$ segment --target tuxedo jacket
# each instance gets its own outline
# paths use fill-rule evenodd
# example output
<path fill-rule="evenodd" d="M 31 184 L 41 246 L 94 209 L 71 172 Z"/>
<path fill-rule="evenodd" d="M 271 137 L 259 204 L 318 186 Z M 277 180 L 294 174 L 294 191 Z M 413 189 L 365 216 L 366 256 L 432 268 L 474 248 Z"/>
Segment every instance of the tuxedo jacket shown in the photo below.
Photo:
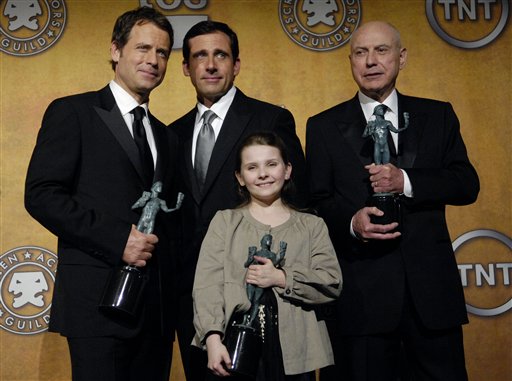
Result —
<path fill-rule="evenodd" d="M 137 148 L 108 85 L 100 91 L 70 96 L 53 101 L 45 112 L 27 174 L 25 196 L 25 205 L 29 213 L 58 238 L 58 267 L 51 310 L 50 329 L 69 337 L 111 336 L 122 338 L 137 335 L 150 306 L 155 313 L 153 317 L 157 330 L 167 336 L 174 331 L 172 316 L 175 264 L 173 247 L 175 243 L 174 231 L 177 217 L 161 211 L 157 216 L 154 233 L 159 239 L 152 259 L 148 261 L 151 290 L 144 297 L 144 307 L 138 319 L 128 321 L 103 315 L 97 308 L 111 271 L 125 264 L 122 257 L 132 225 L 138 222 L 141 210 L 131 210 L 132 205 L 146 192 Z M 178 141 L 176 136 L 149 113 L 158 154 L 154 179 L 163 181 L 163 191 L 159 196 L 171 208 L 176 202 L 177 192 L 174 181 Z"/>
<path fill-rule="evenodd" d="M 390 147 L 397 160 L 397 166 L 405 170 L 411 181 L 414 198 L 401 197 L 401 237 L 391 241 L 377 241 L 364 242 L 351 236 L 350 231 L 351 219 L 358 210 L 365 206 L 372 193 L 368 171 L 363 167 L 373 162 L 373 139 L 362 137 L 366 121 L 357 96 L 350 100 L 310 118 L 307 123 L 306 144 L 306 156 L 312 204 L 317 208 L 319 215 L 325 219 L 339 259 L 344 278 L 344 288 L 334 310 L 340 331 L 344 334 L 370 334 L 388 332 L 396 328 L 400 320 L 405 293 L 409 293 L 415 308 L 425 326 L 431 329 L 449 328 L 468 322 L 462 287 L 447 227 L 445 212 L 446 205 L 465 205 L 475 201 L 479 190 L 478 176 L 470 162 L 459 129 L 459 122 L 450 103 L 398 95 L 399 127 L 404 127 L 403 112 L 409 112 L 409 128 L 399 133 L 398 153 Z"/>
<path fill-rule="evenodd" d="M 200 192 L 196 179 L 192 162 L 192 144 L 197 108 L 193 109 L 169 126 L 179 135 L 182 146 L 180 166 L 182 178 L 182 190 L 185 196 L 181 212 L 183 219 L 183 244 L 179 259 L 180 273 L 183 279 L 180 283 L 180 293 L 185 294 L 191 293 L 200 247 L 211 220 L 218 210 L 238 207 L 241 202 L 238 192 L 238 187 L 235 176 L 237 148 L 240 143 L 249 134 L 260 131 L 273 131 L 283 140 L 287 147 L 289 158 L 292 164 L 292 178 L 297 189 L 297 196 L 294 202 L 305 207 L 307 195 L 307 186 L 304 156 L 300 142 L 295 131 L 295 124 L 292 114 L 286 109 L 248 97 L 237 89 L 234 99 L 227 113 L 213 150 L 202 192 Z"/>

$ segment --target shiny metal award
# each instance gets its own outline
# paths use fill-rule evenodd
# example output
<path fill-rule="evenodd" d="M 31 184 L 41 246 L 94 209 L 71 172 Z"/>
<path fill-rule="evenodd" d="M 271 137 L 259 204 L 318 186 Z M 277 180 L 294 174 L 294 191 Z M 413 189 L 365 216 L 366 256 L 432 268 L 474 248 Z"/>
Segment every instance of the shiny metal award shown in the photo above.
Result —
<path fill-rule="evenodd" d="M 265 327 L 265 323 L 268 319 L 265 316 L 266 307 L 260 303 L 264 292 L 268 290 L 248 283 L 246 286 L 247 295 L 251 303 L 251 307 L 249 311 L 242 315 L 235 316 L 230 322 L 227 327 L 224 339 L 224 343 L 231 359 L 231 367 L 226 369 L 232 374 L 247 376 L 255 378 L 257 374 L 265 337 L 265 331 L 271 327 Z M 278 254 L 274 253 L 270 250 L 272 242 L 272 236 L 266 233 L 261 240 L 261 249 L 257 251 L 256 245 L 248 248 L 248 258 L 244 266 L 247 268 L 251 265 L 259 263 L 253 257 L 258 256 L 270 259 L 276 268 L 283 263 L 287 246 L 286 242 L 280 242 L 280 249 Z"/>
<path fill-rule="evenodd" d="M 384 118 L 387 106 L 383 105 L 378 105 L 374 110 L 375 119 L 368 122 L 362 136 L 365 137 L 371 136 L 374 142 L 374 162 L 376 165 L 387 164 L 390 162 L 390 152 L 388 144 L 388 139 L 389 130 L 398 133 L 408 128 L 409 124 L 409 114 L 406 112 L 403 113 L 405 123 L 403 128 L 395 128 L 392 123 Z M 400 222 L 400 200 L 398 194 L 383 192 L 378 192 L 373 194 L 369 202 L 370 206 L 375 206 L 385 214 L 379 216 L 371 215 L 371 221 L 374 224 L 389 224 L 395 222 Z"/>
<path fill-rule="evenodd" d="M 141 268 L 131 265 L 126 265 L 113 270 L 105 289 L 99 307 L 103 311 L 107 313 L 131 317 L 135 317 L 139 310 L 144 291 L 148 278 L 145 268 Z M 165 201 L 158 198 L 158 194 L 162 191 L 162 183 L 159 180 L 152 185 L 151 192 L 144 192 L 140 199 L 135 202 L 131 209 L 143 208 L 141 216 L 137 225 L 137 230 L 150 235 L 154 229 L 155 219 L 157 214 L 161 209 L 165 212 L 172 212 L 180 208 L 184 197 L 182 193 L 178 193 L 177 202 L 175 208 L 169 209 Z"/>

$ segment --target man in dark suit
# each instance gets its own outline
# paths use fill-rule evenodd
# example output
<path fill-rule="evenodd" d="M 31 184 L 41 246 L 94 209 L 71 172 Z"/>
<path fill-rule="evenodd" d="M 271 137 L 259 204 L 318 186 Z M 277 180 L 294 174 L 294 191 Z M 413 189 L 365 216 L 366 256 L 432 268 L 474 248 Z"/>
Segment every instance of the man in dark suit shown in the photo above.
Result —
<path fill-rule="evenodd" d="M 353 76 L 360 90 L 354 98 L 308 119 L 306 142 L 306 157 L 312 202 L 327 223 L 344 275 L 344 289 L 338 301 L 333 307 L 328 326 L 337 365 L 321 372 L 321 380 L 361 380 L 396 381 L 399 373 L 401 350 L 405 355 L 406 379 L 423 380 L 467 380 L 466 376 L 461 325 L 468 322 L 461 283 L 446 223 L 445 205 L 465 205 L 475 201 L 479 190 L 478 177 L 468 158 L 460 132 L 458 120 L 450 103 L 405 96 L 396 91 L 395 84 L 399 71 L 405 66 L 407 51 L 401 45 L 399 32 L 386 22 L 370 22 L 360 27 L 352 36 L 350 59 Z M 404 112 L 409 114 L 408 128 L 397 134 L 390 132 L 391 163 L 378 165 L 373 164 L 374 141 L 362 137 L 367 122 L 373 119 L 374 108 L 380 104 L 388 106 L 384 117 L 400 128 L 405 127 Z M 366 203 L 375 191 L 396 194 L 401 200 L 401 221 L 383 225 L 370 223 L 370 216 L 382 216 L 382 211 Z"/>
<path fill-rule="evenodd" d="M 141 211 L 130 209 L 145 191 L 149 191 L 153 182 L 159 180 L 164 184 L 159 197 L 171 207 L 176 203 L 177 191 L 174 184 L 178 138 L 147 111 L 149 95 L 164 79 L 173 40 L 173 30 L 166 17 L 150 8 L 140 8 L 121 15 L 114 26 L 111 48 L 111 63 L 115 73 L 114 80 L 101 90 L 58 99 L 51 103 L 44 116 L 26 179 L 25 205 L 31 215 L 58 237 L 58 254 L 59 260 L 50 320 L 50 331 L 59 332 L 67 338 L 70 350 L 73 380 L 169 380 L 174 325 L 172 313 L 175 275 L 173 232 L 176 217 L 162 212 L 157 216 L 155 234 L 145 234 L 135 229 Z M 98 306 L 111 272 L 125 265 L 144 267 L 149 278 L 140 310 L 135 317 L 110 315 L 99 310 Z M 141 111 L 138 126 L 132 113 L 136 107 Z M 134 136 L 143 138 L 139 149 Z M 144 167 L 144 157 L 150 165 Z"/>
<path fill-rule="evenodd" d="M 236 207 L 240 202 L 234 175 L 237 145 L 248 134 L 262 130 L 273 131 L 283 139 L 287 146 L 293 169 L 293 179 L 298 191 L 296 203 L 302 206 L 306 203 L 306 185 L 304 157 L 299 139 L 296 135 L 293 115 L 286 109 L 247 97 L 233 83 L 240 70 L 239 50 L 237 36 L 225 23 L 206 21 L 197 24 L 185 35 L 183 46 L 183 70 L 185 75 L 189 76 L 196 91 L 198 102 L 196 107 L 172 124 L 171 128 L 177 132 L 183 145 L 183 155 L 181 165 L 185 198 L 182 209 L 183 221 L 183 248 L 179 257 L 180 289 L 180 305 L 178 329 L 180 348 L 187 380 L 203 380 L 206 372 L 206 356 L 197 348 L 190 346 L 195 332 L 193 325 L 192 287 L 200 247 L 211 220 L 218 210 Z M 211 137 L 209 146 L 214 148 L 206 156 L 207 160 L 202 171 L 198 171 L 203 161 L 200 153 L 204 144 L 198 136 L 203 135 L 203 126 L 207 114 L 213 115 L 207 126 Z"/>

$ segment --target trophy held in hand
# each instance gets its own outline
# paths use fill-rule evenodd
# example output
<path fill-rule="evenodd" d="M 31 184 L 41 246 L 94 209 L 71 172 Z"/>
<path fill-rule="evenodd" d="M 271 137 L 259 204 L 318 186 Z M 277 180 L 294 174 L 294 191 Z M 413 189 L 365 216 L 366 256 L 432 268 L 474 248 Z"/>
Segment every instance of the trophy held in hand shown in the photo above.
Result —
<path fill-rule="evenodd" d="M 105 288 L 99 307 L 102 311 L 111 314 L 124 316 L 133 318 L 137 315 L 144 292 L 145 286 L 148 280 L 148 276 L 144 268 L 140 268 L 132 265 L 127 265 L 114 269 Z M 161 209 L 165 212 L 172 212 L 180 208 L 184 197 L 183 193 L 178 193 L 177 202 L 175 208 L 168 208 L 165 201 L 160 199 L 158 195 L 162 190 L 162 183 L 158 181 L 153 184 L 150 192 L 145 191 L 139 200 L 136 201 L 131 209 L 143 208 L 141 216 L 137 225 L 137 230 L 150 235 L 154 229 L 155 219 L 157 214 Z"/>
<path fill-rule="evenodd" d="M 227 369 L 230 373 L 247 376 L 255 378 L 257 374 L 263 346 L 266 338 L 266 333 L 271 328 L 266 326 L 272 319 L 264 315 L 267 313 L 274 313 L 271 308 L 266 307 L 262 302 L 265 292 L 273 292 L 271 288 L 267 289 L 250 284 L 246 284 L 246 289 L 248 297 L 251 303 L 251 307 L 249 311 L 242 315 L 238 314 L 233 317 L 227 327 L 224 339 L 224 343 L 231 359 L 231 367 Z M 246 268 L 254 264 L 259 264 L 253 257 L 258 256 L 270 259 L 276 268 L 283 264 L 287 246 L 286 242 L 280 242 L 280 249 L 278 254 L 274 253 L 270 250 L 272 242 L 272 236 L 266 233 L 261 240 L 261 248 L 258 252 L 255 246 L 248 247 L 248 259 L 244 265 Z M 277 314 L 277 307 L 275 313 Z"/>
<path fill-rule="evenodd" d="M 408 128 L 409 124 L 409 113 L 403 112 L 405 124 L 403 128 L 395 128 L 392 123 L 384 118 L 385 113 L 387 109 L 386 105 L 381 104 L 376 106 L 373 114 L 376 118 L 368 122 L 362 136 L 365 137 L 371 136 L 374 142 L 374 162 L 376 165 L 387 164 L 390 162 L 390 152 L 388 142 L 388 138 L 389 130 L 398 133 Z M 384 213 L 382 216 L 371 215 L 371 221 L 374 224 L 379 224 L 383 225 L 395 222 L 400 222 L 400 200 L 398 194 L 383 192 L 378 192 L 373 194 L 369 202 L 370 206 L 375 206 Z"/>

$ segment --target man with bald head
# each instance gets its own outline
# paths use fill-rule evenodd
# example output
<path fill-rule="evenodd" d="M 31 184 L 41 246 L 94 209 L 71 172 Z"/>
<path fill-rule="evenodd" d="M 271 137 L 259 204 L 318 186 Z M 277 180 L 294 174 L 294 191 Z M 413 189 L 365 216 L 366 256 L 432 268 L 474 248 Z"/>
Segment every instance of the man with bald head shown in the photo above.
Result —
<path fill-rule="evenodd" d="M 468 322 L 463 292 L 446 222 L 445 205 L 466 205 L 475 202 L 479 191 L 478 175 L 470 162 L 460 133 L 459 122 L 450 103 L 402 95 L 395 88 L 396 80 L 407 59 L 407 50 L 401 46 L 400 33 L 387 22 L 375 21 L 360 26 L 352 36 L 349 56 L 353 77 L 359 88 L 355 97 L 310 118 L 307 125 L 306 156 L 312 203 L 327 224 L 344 274 L 344 289 L 336 304 L 324 312 L 334 350 L 336 366 L 321 372 L 321 380 L 365 381 L 410 380 L 467 380 L 461 326 Z M 400 133 L 389 132 L 390 163 L 378 164 L 373 163 L 374 142 L 363 134 L 366 125 L 383 109 L 385 117 Z M 387 224 L 372 223 L 371 216 L 382 216 L 383 212 L 369 202 L 375 192 L 392 194 L 401 206 L 399 221 Z M 401 131 L 405 124 L 404 112 L 409 114 L 409 127 Z"/>

